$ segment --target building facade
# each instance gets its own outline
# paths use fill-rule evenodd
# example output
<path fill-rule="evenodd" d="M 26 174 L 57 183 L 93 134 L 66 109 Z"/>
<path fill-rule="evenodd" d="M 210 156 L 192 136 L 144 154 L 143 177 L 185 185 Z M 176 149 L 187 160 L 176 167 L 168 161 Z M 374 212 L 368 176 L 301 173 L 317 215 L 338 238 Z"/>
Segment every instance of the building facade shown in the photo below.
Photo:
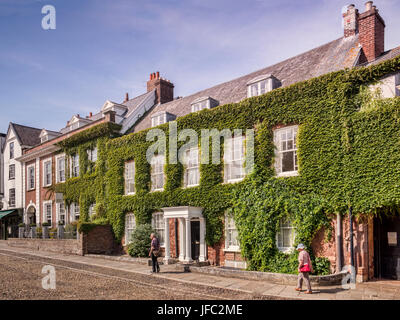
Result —
<path fill-rule="evenodd" d="M 397 266 L 400 225 L 398 217 L 376 220 L 367 214 L 394 203 L 383 195 L 376 199 L 359 193 L 355 185 L 353 190 L 359 197 L 347 192 L 349 176 L 359 174 L 358 186 L 372 184 L 368 178 L 383 167 L 375 157 L 366 165 L 359 165 L 359 152 L 374 139 L 366 139 L 364 146 L 356 137 L 381 133 L 375 126 L 366 131 L 369 117 L 373 120 L 374 113 L 363 113 L 366 104 L 375 101 L 373 96 L 365 103 L 360 87 L 364 87 L 381 98 L 396 98 L 400 92 L 400 47 L 385 51 L 384 42 L 385 23 L 378 10 L 370 0 L 362 14 L 351 4 L 343 15 L 343 37 L 280 63 L 182 98 L 173 98 L 174 84 L 152 72 L 147 83 L 147 92 L 130 100 L 127 95 L 122 103 L 106 101 L 99 112 L 86 117 L 74 116 L 60 132 L 37 131 L 38 142 L 28 149 L 9 145 L 16 137 L 12 130 L 8 133 L 5 149 L 5 172 L 13 163 L 11 149 L 17 159 L 23 183 L 17 187 L 18 200 L 12 201 L 12 182 L 5 184 L 5 197 L 13 206 L 25 208 L 24 221 L 30 224 L 48 222 L 56 227 L 61 220 L 66 224 L 77 220 L 94 223 L 100 218 L 111 223 L 117 241 L 126 247 L 131 241 L 131 234 L 138 224 L 150 223 L 160 237 L 166 263 L 196 261 L 238 268 L 274 270 L 266 256 L 284 261 L 298 241 L 309 241 L 314 257 L 328 259 L 332 273 L 350 264 L 349 222 L 346 214 L 354 202 L 355 212 L 360 215 L 353 222 L 355 237 L 354 257 L 358 278 L 362 281 L 378 276 L 400 277 L 400 265 Z M 145 156 L 151 141 L 148 135 L 153 127 L 159 135 L 170 135 L 175 122 L 179 130 L 186 129 L 199 133 L 203 129 L 242 129 L 241 135 L 224 136 L 220 163 L 209 165 L 200 162 L 202 155 L 209 153 L 207 141 L 192 144 L 183 154 L 181 164 L 171 163 L 170 150 L 156 153 L 149 159 Z M 296 194 L 283 207 L 275 190 L 281 190 L 281 197 L 290 191 Z M 386 180 L 384 172 L 378 182 L 385 184 L 386 191 L 395 192 L 395 182 Z M 255 170 L 250 172 L 246 170 L 251 150 L 255 150 Z M 265 209 L 256 212 L 251 209 L 261 205 L 259 200 L 265 200 Z M 387 162 L 395 167 L 398 162 L 389 153 Z M 319 201 L 328 203 L 322 216 Z M 258 191 L 260 199 L 252 198 L 254 193 L 246 190 Z M 290 203 L 298 215 L 290 216 Z M 393 99 L 387 111 L 399 100 Z M 310 141 L 316 137 L 317 141 L 312 148 Z M 387 145 L 382 140 L 375 148 Z M 251 231 L 259 237 L 253 241 Z M 394 133 L 385 127 L 382 132 Z M 255 188 L 273 185 L 263 190 Z M 255 138 L 248 130 L 255 130 Z M 268 206 L 268 198 L 274 205 Z M 309 222 L 307 229 L 302 223 Z M 257 252 L 257 247 L 265 248 Z"/>

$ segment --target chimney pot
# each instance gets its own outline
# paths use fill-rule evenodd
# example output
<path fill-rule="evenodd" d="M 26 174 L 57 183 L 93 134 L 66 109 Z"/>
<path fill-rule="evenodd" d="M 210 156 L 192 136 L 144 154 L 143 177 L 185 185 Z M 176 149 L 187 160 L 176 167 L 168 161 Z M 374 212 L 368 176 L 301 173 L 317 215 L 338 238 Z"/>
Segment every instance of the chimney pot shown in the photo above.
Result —
<path fill-rule="evenodd" d="M 90 112 L 89 115 L 90 119 L 93 115 L 92 112 Z"/>
<path fill-rule="evenodd" d="M 370 11 L 373 7 L 373 1 L 369 1 L 365 3 L 365 9 L 366 11 Z"/>
<path fill-rule="evenodd" d="M 160 72 L 158 71 L 156 75 L 157 79 L 161 78 L 160 77 Z"/>

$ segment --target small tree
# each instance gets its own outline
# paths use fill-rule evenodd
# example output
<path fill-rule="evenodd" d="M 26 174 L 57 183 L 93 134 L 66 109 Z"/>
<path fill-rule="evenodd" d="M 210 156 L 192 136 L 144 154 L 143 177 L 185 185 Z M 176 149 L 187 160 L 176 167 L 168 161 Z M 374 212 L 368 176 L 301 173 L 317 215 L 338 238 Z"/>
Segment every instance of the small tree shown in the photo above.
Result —
<path fill-rule="evenodd" d="M 128 245 L 128 252 L 130 256 L 135 257 L 148 257 L 149 252 L 151 243 L 150 234 L 155 232 L 150 224 L 143 224 L 137 226 L 133 232 L 131 238 L 132 243 Z"/>

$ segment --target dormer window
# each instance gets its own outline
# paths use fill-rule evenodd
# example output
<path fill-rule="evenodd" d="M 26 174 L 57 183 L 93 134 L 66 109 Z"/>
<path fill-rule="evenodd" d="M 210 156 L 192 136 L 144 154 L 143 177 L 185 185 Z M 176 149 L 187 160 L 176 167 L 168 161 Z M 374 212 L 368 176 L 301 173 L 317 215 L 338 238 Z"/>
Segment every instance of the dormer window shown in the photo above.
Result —
<path fill-rule="evenodd" d="M 167 112 L 160 112 L 155 114 L 151 117 L 152 121 L 152 127 L 153 127 L 172 121 L 176 119 L 176 116 Z"/>
<path fill-rule="evenodd" d="M 260 96 L 261 95 L 273 90 L 281 86 L 281 82 L 276 78 L 272 75 L 268 74 L 270 75 L 262 75 L 257 77 L 253 79 L 247 83 L 248 91 L 248 97 Z"/>
<path fill-rule="evenodd" d="M 200 111 L 204 109 L 209 109 L 219 105 L 217 104 L 219 104 L 217 100 L 210 98 L 212 97 L 200 97 L 192 102 L 191 107 L 192 105 L 192 112 L 196 112 Z"/>
<path fill-rule="evenodd" d="M 55 138 L 61 135 L 61 133 L 52 131 L 49 131 L 45 129 L 43 129 L 40 134 L 41 143 L 43 143 L 50 140 Z"/>

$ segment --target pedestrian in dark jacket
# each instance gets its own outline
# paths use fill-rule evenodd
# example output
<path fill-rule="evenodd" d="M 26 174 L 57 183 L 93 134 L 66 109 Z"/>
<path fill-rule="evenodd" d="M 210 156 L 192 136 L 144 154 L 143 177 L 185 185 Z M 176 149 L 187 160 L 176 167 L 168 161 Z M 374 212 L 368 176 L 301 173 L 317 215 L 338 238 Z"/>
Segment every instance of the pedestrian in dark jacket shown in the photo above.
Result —
<path fill-rule="evenodd" d="M 149 254 L 152 260 L 152 273 L 160 272 L 160 269 L 157 258 L 158 258 L 160 249 L 160 244 L 158 239 L 153 232 L 150 236 L 151 242 L 151 246 Z"/>

